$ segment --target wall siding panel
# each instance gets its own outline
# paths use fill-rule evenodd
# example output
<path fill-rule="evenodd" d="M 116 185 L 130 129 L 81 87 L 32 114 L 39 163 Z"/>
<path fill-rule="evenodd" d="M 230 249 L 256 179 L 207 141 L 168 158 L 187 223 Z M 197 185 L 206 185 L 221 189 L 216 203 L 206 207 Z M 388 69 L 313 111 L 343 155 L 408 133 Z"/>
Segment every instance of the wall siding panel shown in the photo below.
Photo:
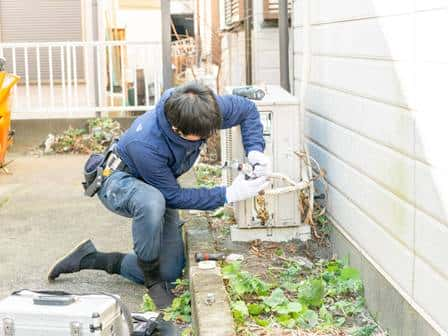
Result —
<path fill-rule="evenodd" d="M 312 156 L 325 166 L 333 167 L 327 173 L 328 182 L 336 188 L 348 198 L 366 214 L 384 228 L 391 235 L 405 245 L 410 250 L 412 250 L 414 238 L 414 229 L 413 225 L 414 215 L 414 210 L 411 205 L 383 188 L 372 180 L 355 169 L 349 166 L 313 142 L 309 142 L 308 148 Z"/>
<path fill-rule="evenodd" d="M 402 286 L 402 289 L 408 293 L 412 293 L 413 254 L 389 235 L 375 222 L 367 216 L 357 207 L 334 188 L 330 185 L 329 190 L 329 198 L 328 209 L 331 215 L 342 225 L 345 230 L 351 234 L 354 240 L 363 246 L 363 247 L 376 262 L 384 266 L 384 268 L 394 280 Z"/>
<path fill-rule="evenodd" d="M 379 269 L 389 275 L 400 291 L 409 294 L 406 298 L 436 330 L 448 331 L 448 324 L 445 313 L 448 294 L 448 159 L 446 153 L 448 115 L 446 111 L 446 89 L 448 85 L 448 48 L 446 43 L 441 42 L 442 32 L 448 30 L 448 0 L 340 0 L 311 0 L 311 59 L 310 82 L 306 94 L 305 130 L 308 149 L 327 172 L 330 185 L 328 210 L 330 215 L 377 264 Z M 301 71 L 303 34 L 300 15 L 303 0 L 295 0 L 294 33 L 294 71 L 293 86 L 297 96 L 302 76 Z"/>

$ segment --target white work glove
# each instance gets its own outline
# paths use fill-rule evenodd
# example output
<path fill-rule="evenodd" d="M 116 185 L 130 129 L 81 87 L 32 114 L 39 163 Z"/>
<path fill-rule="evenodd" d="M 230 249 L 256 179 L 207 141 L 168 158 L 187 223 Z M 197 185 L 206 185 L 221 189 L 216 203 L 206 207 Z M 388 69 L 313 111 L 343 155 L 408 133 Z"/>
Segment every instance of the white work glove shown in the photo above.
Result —
<path fill-rule="evenodd" d="M 250 179 L 246 180 L 244 174 L 239 174 L 234 181 L 231 186 L 226 188 L 226 195 L 227 203 L 230 203 L 245 200 L 252 197 L 256 196 L 259 192 L 263 190 L 269 186 L 270 182 L 268 181 L 266 176 L 259 177 L 254 179 Z"/>
<path fill-rule="evenodd" d="M 272 166 L 270 158 L 268 157 L 263 153 L 259 151 L 250 151 L 248 154 L 248 159 L 251 165 L 254 167 L 253 174 L 255 177 L 266 176 L 272 173 Z"/>

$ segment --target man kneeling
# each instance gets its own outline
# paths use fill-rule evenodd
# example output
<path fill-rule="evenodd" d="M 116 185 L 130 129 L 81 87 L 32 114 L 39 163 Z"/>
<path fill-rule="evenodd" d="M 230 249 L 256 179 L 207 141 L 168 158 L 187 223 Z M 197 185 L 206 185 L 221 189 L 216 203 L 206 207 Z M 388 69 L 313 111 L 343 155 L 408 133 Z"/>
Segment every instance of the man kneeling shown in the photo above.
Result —
<path fill-rule="evenodd" d="M 246 199 L 254 196 L 268 185 L 267 177 L 271 163 L 263 153 L 265 146 L 259 112 L 253 102 L 238 96 L 217 96 L 208 88 L 194 82 L 165 92 L 154 109 L 137 118 L 119 140 L 115 152 L 122 164 L 107 177 L 98 192 L 98 197 L 107 209 L 119 215 L 132 218 L 133 253 L 126 254 L 98 252 L 90 240 L 83 241 L 54 265 L 49 271 L 48 280 L 55 280 L 60 274 L 77 272 L 86 269 L 103 270 L 111 274 L 119 274 L 137 283 L 145 285 L 158 308 L 165 308 L 172 303 L 171 283 L 181 276 L 185 263 L 181 226 L 177 209 L 211 210 L 229 203 Z M 250 162 L 254 167 L 255 178 L 247 180 L 240 174 L 230 187 L 198 188 L 181 188 L 176 179 L 190 169 L 195 162 L 206 139 L 221 129 L 230 128 L 237 125 L 241 126 L 244 148 Z"/>

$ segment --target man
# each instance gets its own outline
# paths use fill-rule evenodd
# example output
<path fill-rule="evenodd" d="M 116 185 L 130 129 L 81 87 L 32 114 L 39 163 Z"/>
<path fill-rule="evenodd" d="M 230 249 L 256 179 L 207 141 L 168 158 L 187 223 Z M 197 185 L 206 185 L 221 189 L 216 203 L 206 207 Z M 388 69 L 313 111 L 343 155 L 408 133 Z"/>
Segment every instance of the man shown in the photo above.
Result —
<path fill-rule="evenodd" d="M 90 240 L 84 241 L 54 265 L 49 271 L 48 280 L 54 280 L 62 273 L 71 273 L 86 269 L 103 270 L 111 274 L 119 274 L 137 283 L 144 284 L 158 308 L 168 307 L 173 298 L 169 285 L 181 276 L 185 261 L 181 227 L 177 209 L 188 209 L 211 210 L 229 203 L 246 199 L 254 196 L 268 186 L 267 176 L 270 165 L 268 158 L 263 153 L 265 146 L 259 113 L 254 103 L 244 98 L 236 96 L 217 96 L 208 88 L 194 82 L 165 92 L 155 109 L 137 118 L 118 142 L 116 153 L 123 163 L 123 167 L 114 171 L 105 181 L 98 193 L 99 198 L 106 208 L 115 213 L 132 219 L 133 254 L 98 252 Z M 230 187 L 200 188 L 181 188 L 176 179 L 190 169 L 196 160 L 206 139 L 222 128 L 229 128 L 237 125 L 241 126 L 244 147 L 249 161 L 254 167 L 255 178 L 247 180 L 240 174 Z"/>

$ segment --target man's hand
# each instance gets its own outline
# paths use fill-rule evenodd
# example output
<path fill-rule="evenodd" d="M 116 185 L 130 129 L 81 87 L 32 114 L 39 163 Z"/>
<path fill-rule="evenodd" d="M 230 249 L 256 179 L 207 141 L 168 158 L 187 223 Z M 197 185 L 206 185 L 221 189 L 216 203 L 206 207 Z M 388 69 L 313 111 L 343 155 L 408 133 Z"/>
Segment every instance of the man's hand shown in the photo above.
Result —
<path fill-rule="evenodd" d="M 244 174 L 239 174 L 232 184 L 231 186 L 227 187 L 226 192 L 226 197 L 227 203 L 230 203 L 244 200 L 257 195 L 261 191 L 268 187 L 270 183 L 265 176 L 259 177 L 254 179 L 250 179 L 246 180 Z"/>
<path fill-rule="evenodd" d="M 268 175 L 273 172 L 272 171 L 272 167 L 271 160 L 264 153 L 257 151 L 250 151 L 248 154 L 248 159 L 252 166 L 254 166 L 254 170 L 253 173 L 255 177 L 267 176 Z"/>

